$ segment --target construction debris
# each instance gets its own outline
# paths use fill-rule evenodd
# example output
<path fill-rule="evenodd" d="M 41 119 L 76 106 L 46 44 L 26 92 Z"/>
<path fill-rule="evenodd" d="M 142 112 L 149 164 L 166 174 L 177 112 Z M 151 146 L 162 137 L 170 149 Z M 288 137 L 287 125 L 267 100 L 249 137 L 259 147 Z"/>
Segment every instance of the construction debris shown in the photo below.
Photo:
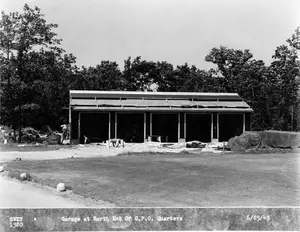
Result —
<path fill-rule="evenodd" d="M 14 134 L 13 130 L 9 127 L 1 125 L 0 128 L 0 143 L 4 143 L 5 144 L 13 142 L 14 138 Z"/>
<path fill-rule="evenodd" d="M 107 145 L 109 149 L 111 146 L 114 147 L 123 147 L 124 149 L 125 144 L 123 139 L 109 139 L 111 140 L 107 140 Z"/>
<path fill-rule="evenodd" d="M 67 135 L 68 135 L 68 126 L 67 129 L 61 133 L 57 131 L 53 131 L 49 126 L 45 126 L 42 130 L 42 131 L 37 130 L 31 127 L 28 127 L 22 128 L 21 133 L 21 141 L 24 143 L 33 143 L 38 145 L 45 144 L 61 144 L 61 143 L 65 144 L 69 144 L 69 140 L 64 140 L 63 137 L 63 133 L 64 133 L 65 137 L 64 138 L 69 139 Z M 14 135 L 14 131 L 10 128 L 6 126 L 0 126 L 0 143 L 6 144 L 9 143 L 13 143 L 13 142 L 18 140 L 19 136 L 18 132 L 17 131 Z"/>
<path fill-rule="evenodd" d="M 48 136 L 47 137 L 45 141 L 47 142 L 47 144 L 51 145 L 60 144 L 61 142 L 61 135 L 58 133 L 53 132 L 53 133 Z"/>
<path fill-rule="evenodd" d="M 206 147 L 206 143 L 202 143 L 199 141 L 189 141 L 191 142 L 186 142 L 186 147 L 189 148 L 202 148 Z"/>

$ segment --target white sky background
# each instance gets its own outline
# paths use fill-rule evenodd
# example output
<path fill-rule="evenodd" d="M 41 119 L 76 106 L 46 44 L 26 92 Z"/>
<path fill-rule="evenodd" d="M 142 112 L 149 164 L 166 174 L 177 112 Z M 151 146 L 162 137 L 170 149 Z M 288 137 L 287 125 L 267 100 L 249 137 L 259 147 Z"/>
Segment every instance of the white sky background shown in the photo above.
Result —
<path fill-rule="evenodd" d="M 215 66 L 203 60 L 213 47 L 225 46 L 236 49 L 250 49 L 256 59 L 262 59 L 268 65 L 277 46 L 284 44 L 300 24 L 300 0 L 294 0 L 26 0 L 0 0 L 0 9 L 6 12 L 21 11 L 23 6 L 27 2 L 30 7 L 37 6 L 42 10 L 48 23 L 57 23 L 59 27 L 56 31 L 63 40 L 62 47 L 69 53 L 73 53 L 77 58 L 77 65 L 94 66 L 104 60 L 117 61 L 121 69 L 123 69 L 124 61 L 129 55 L 133 58 L 140 56 L 147 61 L 166 61 L 175 65 L 181 65 L 186 62 L 190 65 L 195 65 L 200 69 L 208 69 Z"/>

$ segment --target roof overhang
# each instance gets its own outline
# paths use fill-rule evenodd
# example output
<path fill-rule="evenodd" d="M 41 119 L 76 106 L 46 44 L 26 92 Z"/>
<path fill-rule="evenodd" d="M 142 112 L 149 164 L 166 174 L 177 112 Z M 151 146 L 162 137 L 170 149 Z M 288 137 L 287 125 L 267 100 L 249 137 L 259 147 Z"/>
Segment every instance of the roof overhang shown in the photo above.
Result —
<path fill-rule="evenodd" d="M 80 90 L 70 90 L 70 97 L 73 98 L 108 98 L 106 97 L 115 98 L 120 98 L 124 97 L 131 98 L 176 98 L 180 97 L 181 98 L 198 98 L 205 99 L 209 98 L 230 99 L 241 99 L 241 97 L 236 93 L 209 93 L 187 92 L 156 92 L 122 91 L 100 91 Z"/>
<path fill-rule="evenodd" d="M 70 90 L 70 106 L 72 110 L 81 111 L 173 111 L 182 112 L 180 111 L 189 112 L 253 112 L 249 105 L 236 93 L 206 93 L 184 92 L 143 92 L 121 91 L 96 91 Z"/>

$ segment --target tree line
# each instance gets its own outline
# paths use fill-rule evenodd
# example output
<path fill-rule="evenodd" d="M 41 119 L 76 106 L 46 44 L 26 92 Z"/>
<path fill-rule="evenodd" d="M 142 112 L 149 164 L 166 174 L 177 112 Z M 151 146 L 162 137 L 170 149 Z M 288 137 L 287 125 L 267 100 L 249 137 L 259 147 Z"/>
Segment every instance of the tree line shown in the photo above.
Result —
<path fill-rule="evenodd" d="M 30 126 L 39 129 L 46 125 L 57 129 L 62 123 L 66 123 L 68 118 L 69 90 L 112 90 L 135 91 L 208 92 L 236 92 L 253 108 L 253 130 L 263 130 L 270 129 L 295 131 L 300 129 L 300 101 L 299 97 L 300 75 L 300 63 L 298 58 L 300 46 L 300 30 L 299 26 L 285 44 L 279 46 L 275 49 L 271 64 L 267 65 L 261 60 L 255 60 L 250 50 L 231 49 L 223 46 L 211 49 L 205 60 L 216 65 L 216 69 L 202 70 L 193 65 L 191 66 L 186 63 L 175 67 L 166 61 L 148 61 L 139 56 L 135 58 L 128 57 L 124 62 L 124 68 L 122 72 L 117 63 L 112 61 L 102 61 L 97 66 L 84 67 L 76 67 L 76 57 L 72 54 L 65 51 L 60 45 L 62 41 L 54 31 L 58 24 L 47 23 L 44 15 L 38 7 L 31 8 L 25 3 L 22 12 L 2 13 L 0 24 L 0 61 L 1 88 L 0 92 L 1 104 L 1 123 L 20 131 L 23 126 Z"/>

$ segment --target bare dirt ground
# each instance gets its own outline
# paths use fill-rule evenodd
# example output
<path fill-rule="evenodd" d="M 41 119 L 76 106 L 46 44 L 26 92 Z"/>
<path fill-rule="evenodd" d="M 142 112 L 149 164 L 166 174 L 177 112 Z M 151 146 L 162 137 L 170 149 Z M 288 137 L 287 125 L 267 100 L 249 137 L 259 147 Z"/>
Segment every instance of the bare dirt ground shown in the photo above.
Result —
<path fill-rule="evenodd" d="M 140 144 L 126 144 L 124 148 L 122 147 L 112 147 L 108 148 L 105 144 L 98 144 L 100 145 L 92 144 L 85 145 L 67 146 L 54 146 L 54 150 L 51 150 L 51 145 L 49 149 L 49 147 L 30 146 L 21 146 L 14 150 L 10 149 L 4 149 L 0 147 L 0 163 L 12 161 L 17 158 L 21 158 L 23 160 L 37 160 L 60 159 L 71 158 L 72 156 L 75 158 L 81 158 L 102 157 L 115 156 L 121 153 L 138 152 L 177 152 L 181 152 L 187 149 L 183 147 L 179 147 L 171 148 L 161 147 L 159 143 L 142 143 Z M 189 148 L 188 151 L 198 150 L 200 149 Z"/>
<path fill-rule="evenodd" d="M 135 145 L 131 144 L 124 148 L 115 148 L 109 149 L 105 146 L 99 145 L 92 145 L 44 152 L 40 151 L 32 152 L 3 152 L 0 156 L 0 160 L 5 162 L 10 161 L 17 157 L 21 157 L 22 161 L 11 162 L 7 163 L 7 168 L 13 173 L 28 172 L 37 178 L 38 182 L 48 186 L 55 187 L 56 183 L 64 182 L 73 189 L 73 192 L 88 198 L 111 203 L 117 206 L 158 207 L 185 207 L 189 206 L 196 207 L 239 206 L 300 206 L 299 157 L 299 153 L 242 154 L 244 155 L 227 153 L 223 154 L 202 153 L 197 149 L 187 149 L 194 154 L 183 153 L 184 148 L 161 148 L 154 144 L 143 144 Z M 173 154 L 167 153 L 161 154 L 156 152 L 178 152 Z M 117 156 L 115 155 L 122 152 L 128 155 Z M 130 152 L 139 152 L 139 154 L 134 154 Z"/>

